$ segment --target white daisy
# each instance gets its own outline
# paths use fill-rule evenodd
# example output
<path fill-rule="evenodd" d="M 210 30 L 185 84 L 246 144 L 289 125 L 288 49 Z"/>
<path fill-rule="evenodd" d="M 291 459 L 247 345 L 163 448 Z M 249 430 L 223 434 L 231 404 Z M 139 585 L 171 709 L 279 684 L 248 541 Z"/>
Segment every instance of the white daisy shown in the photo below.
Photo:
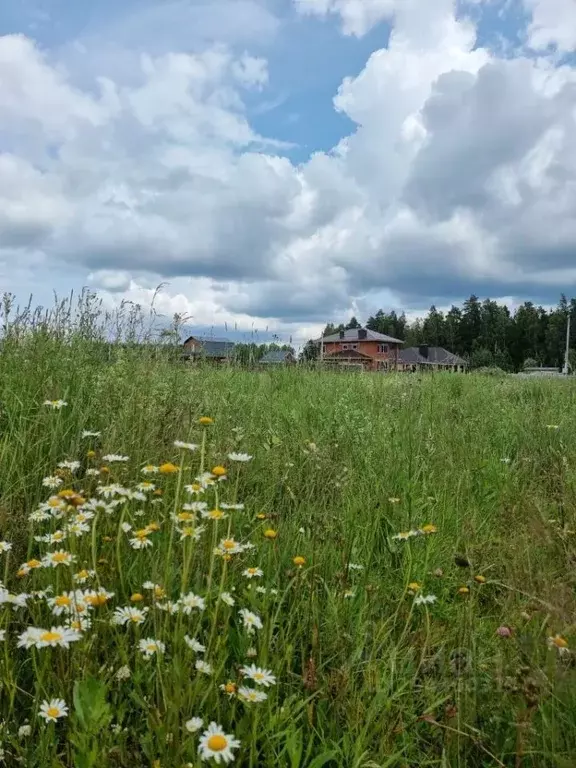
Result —
<path fill-rule="evenodd" d="M 203 727 L 203 720 L 198 717 L 194 717 L 185 722 L 185 729 L 190 733 L 195 733 Z"/>
<path fill-rule="evenodd" d="M 67 402 L 61 399 L 56 400 L 45 400 L 43 405 L 51 408 L 54 410 L 59 410 L 67 406 L 68 404 Z"/>
<path fill-rule="evenodd" d="M 253 567 L 245 569 L 242 573 L 242 575 L 249 579 L 258 578 L 263 577 L 263 571 L 259 568 Z"/>
<path fill-rule="evenodd" d="M 56 489 L 62 485 L 63 481 L 60 477 L 54 476 L 48 476 L 42 479 L 42 485 L 48 488 L 52 490 Z"/>
<path fill-rule="evenodd" d="M 154 483 L 145 481 L 136 485 L 136 488 L 139 492 L 146 493 L 154 491 L 156 489 L 156 485 Z"/>
<path fill-rule="evenodd" d="M 12 543 L 4 541 L 0 541 L 0 553 L 4 553 L 9 552 L 12 548 Z"/>
<path fill-rule="evenodd" d="M 112 619 L 112 623 L 123 626 L 129 624 L 141 625 L 145 621 L 147 612 L 150 611 L 148 607 L 141 608 L 130 607 L 117 607 L 114 612 Z"/>
<path fill-rule="evenodd" d="M 235 462 L 249 462 L 253 457 L 248 454 L 244 453 L 231 453 L 227 455 L 229 460 Z"/>
<path fill-rule="evenodd" d="M 436 596 L 432 594 L 426 595 L 420 594 L 415 597 L 414 602 L 415 605 L 432 604 L 438 600 Z"/>
<path fill-rule="evenodd" d="M 252 665 L 242 667 L 241 671 L 243 675 L 258 685 L 261 685 L 265 687 L 269 687 L 276 684 L 276 678 L 270 670 L 258 667 L 252 664 Z"/>
<path fill-rule="evenodd" d="M 100 431 L 96 431 L 84 430 L 82 433 L 82 437 L 83 439 L 90 438 L 92 437 L 97 438 L 101 436 L 101 432 Z"/>
<path fill-rule="evenodd" d="M 241 609 L 239 613 L 242 619 L 244 627 L 246 628 L 249 634 L 251 634 L 256 630 L 260 630 L 263 626 L 261 618 L 256 614 L 246 609 Z"/>
<path fill-rule="evenodd" d="M 227 592 L 222 592 L 220 595 L 220 599 L 228 605 L 230 606 L 234 606 L 235 604 L 235 600 L 231 594 Z"/>
<path fill-rule="evenodd" d="M 146 658 L 150 658 L 156 654 L 163 654 L 166 648 L 165 643 L 159 640 L 156 640 L 152 638 L 147 638 L 139 641 L 138 645 L 139 649 L 143 654 Z"/>
<path fill-rule="evenodd" d="M 72 554 L 63 550 L 58 550 L 49 553 L 43 558 L 42 563 L 44 567 L 55 567 L 62 565 L 70 566 L 75 561 L 75 556 Z"/>
<path fill-rule="evenodd" d="M 226 510 L 243 510 L 245 505 L 242 503 L 221 503 L 219 508 Z"/>
<path fill-rule="evenodd" d="M 132 526 L 128 523 L 127 522 L 123 522 L 120 526 L 121 530 L 125 533 L 127 533 L 132 530 Z"/>
<path fill-rule="evenodd" d="M 116 680 L 121 681 L 127 680 L 131 677 L 131 673 L 130 669 L 126 664 L 118 669 L 115 675 Z"/>
<path fill-rule="evenodd" d="M 190 512 L 201 512 L 207 509 L 208 505 L 206 502 L 195 501 L 195 502 L 184 503 L 182 506 L 182 510 Z"/>
<path fill-rule="evenodd" d="M 31 725 L 27 724 L 23 724 L 25 725 L 20 726 L 18 730 L 18 738 L 23 738 L 28 736 L 32 734 L 32 729 Z"/>
<path fill-rule="evenodd" d="M 190 443 L 184 442 L 177 440 L 178 441 L 174 441 L 174 445 L 176 448 L 190 450 L 188 451 L 193 451 L 197 450 L 198 446 L 197 444 Z"/>
<path fill-rule="evenodd" d="M 149 538 L 145 537 L 137 537 L 129 539 L 130 546 L 134 549 L 139 550 L 154 546 L 152 542 Z"/>
<path fill-rule="evenodd" d="M 39 717 L 44 718 L 46 722 L 55 722 L 60 718 L 66 717 L 68 714 L 68 708 L 64 699 L 54 698 L 47 701 L 43 701 L 40 707 L 39 713 Z"/>
<path fill-rule="evenodd" d="M 235 757 L 233 751 L 241 746 L 240 741 L 231 735 L 226 734 L 222 728 L 214 722 L 211 722 L 206 730 L 204 731 L 200 740 L 198 750 L 201 760 L 213 759 L 219 765 L 221 761 L 226 764 L 234 761 Z"/>
<path fill-rule="evenodd" d="M 185 595 L 181 595 L 179 602 L 182 608 L 182 612 L 188 616 L 194 608 L 200 611 L 205 611 L 205 600 L 191 592 Z"/>
<path fill-rule="evenodd" d="M 152 474 L 157 474 L 159 471 L 159 467 L 154 465 L 145 465 L 141 470 L 142 473 L 147 475 Z"/>
<path fill-rule="evenodd" d="M 81 636 L 78 632 L 68 627 L 62 626 L 57 627 L 53 627 L 49 630 L 35 627 L 30 627 L 19 635 L 18 647 L 29 648 L 33 646 L 37 648 L 54 647 L 60 647 L 69 648 L 71 643 L 80 640 Z"/>
<path fill-rule="evenodd" d="M 100 472 L 100 470 L 93 468 L 88 468 L 85 473 L 86 478 L 87 477 L 95 477 L 99 476 Z"/>
<path fill-rule="evenodd" d="M 128 456 L 113 454 L 107 454 L 102 456 L 102 460 L 108 463 L 124 463 L 130 460 Z"/>
<path fill-rule="evenodd" d="M 203 653 L 206 651 L 206 647 L 202 644 L 195 638 L 192 638 L 185 634 L 184 639 L 187 646 L 193 651 L 197 653 Z"/>
<path fill-rule="evenodd" d="M 195 663 L 196 670 L 204 674 L 209 676 L 213 674 L 213 666 L 201 659 L 198 659 Z"/>
<path fill-rule="evenodd" d="M 264 701 L 268 698 L 267 694 L 263 692 L 252 688 L 240 686 L 238 690 L 238 695 L 240 699 L 246 702 L 251 703 L 260 703 Z"/>
<path fill-rule="evenodd" d="M 80 462 L 76 460 L 72 461 L 66 460 L 58 463 L 58 467 L 62 469 L 66 469 L 70 471 L 70 472 L 74 472 L 81 466 Z"/>

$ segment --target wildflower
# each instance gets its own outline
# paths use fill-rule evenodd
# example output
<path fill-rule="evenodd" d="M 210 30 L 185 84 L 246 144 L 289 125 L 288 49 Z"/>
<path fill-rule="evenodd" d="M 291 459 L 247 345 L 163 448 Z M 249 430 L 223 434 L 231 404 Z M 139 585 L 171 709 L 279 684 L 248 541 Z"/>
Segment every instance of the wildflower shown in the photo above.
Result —
<path fill-rule="evenodd" d="M 240 503 L 221 503 L 220 505 L 221 509 L 228 510 L 243 510 L 244 508 L 244 504 Z"/>
<path fill-rule="evenodd" d="M 82 591 L 78 592 L 66 592 L 48 599 L 48 604 L 51 608 L 54 615 L 60 615 L 64 613 L 79 612 L 86 609 L 86 605 Z M 76 607 L 79 606 L 80 610 Z"/>
<path fill-rule="evenodd" d="M 152 547 L 153 543 L 148 539 L 146 535 L 141 535 L 143 536 L 138 536 L 130 539 L 129 542 L 131 547 L 137 550 Z"/>
<path fill-rule="evenodd" d="M 58 488 L 64 482 L 61 478 L 57 476 L 48 476 L 42 479 L 42 484 L 43 486 L 53 490 Z"/>
<path fill-rule="evenodd" d="M 170 462 L 166 462 L 159 466 L 158 471 L 162 474 L 174 474 L 179 472 L 179 467 L 174 464 Z"/>
<path fill-rule="evenodd" d="M 392 536 L 392 540 L 399 540 L 403 541 L 418 535 L 417 531 L 412 529 L 408 531 L 399 533 Z"/>
<path fill-rule="evenodd" d="M 98 590 L 93 590 L 85 593 L 85 601 L 93 607 L 97 607 L 105 605 L 114 595 L 114 593 L 108 591 L 103 588 L 99 588 Z"/>
<path fill-rule="evenodd" d="M 220 595 L 220 599 L 224 602 L 231 607 L 235 605 L 235 600 L 230 593 L 226 592 L 222 592 Z"/>
<path fill-rule="evenodd" d="M 393 504 L 397 504 L 400 503 L 401 499 L 399 498 L 392 497 L 388 499 L 389 503 Z"/>
<path fill-rule="evenodd" d="M 206 647 L 202 644 L 195 638 L 192 638 L 185 634 L 184 639 L 186 644 L 190 649 L 196 653 L 202 653 L 206 651 Z"/>
<path fill-rule="evenodd" d="M 68 714 L 68 708 L 64 700 L 55 698 L 48 701 L 43 701 L 40 707 L 39 716 L 45 719 L 46 722 L 55 722 L 60 718 L 66 717 Z"/>
<path fill-rule="evenodd" d="M 259 568 L 251 567 L 246 569 L 241 574 L 249 579 L 257 577 L 263 577 L 263 571 Z"/>
<path fill-rule="evenodd" d="M 482 584 L 486 583 L 486 577 L 482 575 L 475 575 L 474 577 L 474 581 L 480 584 Z"/>
<path fill-rule="evenodd" d="M 20 570 L 25 575 L 31 570 L 37 569 L 42 567 L 42 562 L 36 559 L 31 559 L 21 565 Z"/>
<path fill-rule="evenodd" d="M 247 687 L 240 687 L 238 690 L 238 695 L 241 700 L 248 703 L 260 703 L 264 701 L 268 698 L 267 694 L 262 691 Z"/>
<path fill-rule="evenodd" d="M 76 560 L 74 555 L 64 550 L 57 550 L 47 554 L 43 559 L 42 563 L 44 567 L 56 567 L 60 565 L 70 566 Z"/>
<path fill-rule="evenodd" d="M 259 513 L 256 515 L 256 519 L 260 520 L 264 520 L 267 519 L 267 515 L 264 513 Z"/>
<path fill-rule="evenodd" d="M 424 525 L 420 530 L 422 533 L 427 535 L 432 534 L 437 532 L 437 526 L 429 523 L 429 524 Z"/>
<path fill-rule="evenodd" d="M 66 527 L 66 531 L 68 534 L 78 538 L 79 537 L 90 531 L 90 527 L 87 524 L 78 522 L 72 522 Z"/>
<path fill-rule="evenodd" d="M 68 404 L 66 401 L 59 399 L 57 400 L 45 400 L 43 405 L 51 408 L 54 410 L 59 410 L 67 406 Z"/>
<path fill-rule="evenodd" d="M 227 455 L 229 460 L 235 462 L 243 462 L 241 463 L 249 462 L 253 457 L 248 454 L 244 453 L 231 453 Z"/>
<path fill-rule="evenodd" d="M 414 605 L 433 604 L 438 599 L 434 594 L 424 595 L 420 594 L 415 597 L 414 601 Z"/>
<path fill-rule="evenodd" d="M 143 594 L 139 593 L 133 593 L 130 598 L 131 602 L 140 602 L 144 600 Z"/>
<path fill-rule="evenodd" d="M 140 625 L 145 621 L 147 613 L 149 609 L 147 607 L 140 609 L 133 607 L 116 607 L 112 620 L 114 624 L 125 626 L 127 624 L 133 624 Z"/>
<path fill-rule="evenodd" d="M 196 482 L 194 483 L 185 485 L 184 488 L 186 492 L 192 495 L 197 494 L 204 493 L 204 487 L 200 483 Z"/>
<path fill-rule="evenodd" d="M 213 424 L 214 420 L 210 417 L 206 416 L 203 416 L 199 418 L 198 423 L 203 426 L 208 426 Z"/>
<path fill-rule="evenodd" d="M 124 533 L 128 533 L 131 529 L 132 531 L 132 526 L 128 523 L 127 522 L 123 522 L 120 527 L 121 529 Z"/>
<path fill-rule="evenodd" d="M 101 436 L 101 432 L 97 431 L 84 430 L 81 435 L 83 439 L 91 438 L 92 437 L 97 438 Z"/>
<path fill-rule="evenodd" d="M 67 625 L 69 628 L 78 632 L 81 632 L 85 631 L 91 627 L 91 620 L 85 616 L 80 616 L 82 617 L 71 618 L 68 620 Z"/>
<path fill-rule="evenodd" d="M 505 464 L 509 464 L 511 463 L 511 459 L 507 457 L 503 458 L 501 458 L 500 461 Z"/>
<path fill-rule="evenodd" d="M 147 465 L 142 468 L 141 472 L 144 474 L 157 474 L 159 471 L 159 467 L 154 465 Z"/>
<path fill-rule="evenodd" d="M 80 571 L 73 575 L 73 579 L 76 583 L 83 584 L 90 578 L 95 577 L 95 571 L 84 569 Z"/>
<path fill-rule="evenodd" d="M 417 582 L 412 582 L 408 584 L 408 590 L 415 592 L 419 591 L 422 587 L 422 585 Z"/>
<path fill-rule="evenodd" d="M 296 567 L 301 568 L 305 565 L 306 561 L 304 557 L 302 556 L 296 556 L 293 558 L 293 562 Z"/>
<path fill-rule="evenodd" d="M 238 542 L 231 538 L 226 539 L 222 539 L 219 544 L 215 552 L 216 554 L 225 555 L 227 554 L 230 555 L 239 553 L 243 551 L 243 546 Z"/>
<path fill-rule="evenodd" d="M 355 592 L 352 590 L 348 589 L 343 593 L 343 597 L 346 599 L 351 599 L 355 597 Z"/>
<path fill-rule="evenodd" d="M 99 485 L 96 490 L 98 494 L 102 496 L 106 499 L 110 499 L 117 495 L 121 495 L 126 491 L 121 485 L 114 483 L 106 485 Z"/>
<path fill-rule="evenodd" d="M 276 684 L 276 678 L 271 671 L 254 665 L 242 667 L 241 671 L 244 676 L 258 685 L 261 685 L 265 687 L 269 687 Z"/>
<path fill-rule="evenodd" d="M 197 444 L 190 443 L 184 442 L 177 440 L 178 441 L 174 441 L 174 446 L 179 449 L 193 451 L 197 450 L 198 446 Z"/>
<path fill-rule="evenodd" d="M 146 493 L 149 492 L 153 491 L 157 488 L 156 487 L 153 482 L 146 481 L 139 483 L 136 487 L 136 489 L 140 492 Z"/>
<path fill-rule="evenodd" d="M 58 467 L 69 471 L 73 473 L 81 466 L 79 461 L 73 460 L 75 461 L 70 461 L 66 460 L 58 463 Z"/>
<path fill-rule="evenodd" d="M 220 509 L 216 508 L 209 511 L 202 511 L 201 514 L 203 518 L 208 519 L 215 520 L 219 520 L 226 519 L 228 516 Z"/>
<path fill-rule="evenodd" d="M 197 609 L 200 611 L 205 611 L 205 600 L 191 592 L 185 595 L 181 595 L 179 603 L 182 608 L 182 612 L 187 615 L 191 613 L 193 609 Z"/>
<path fill-rule="evenodd" d="M 553 424 L 549 424 L 545 426 L 547 426 L 547 429 L 552 430 L 557 430 L 559 429 L 559 425 Z"/>
<path fill-rule="evenodd" d="M 194 717 L 185 722 L 185 729 L 190 733 L 195 733 L 203 727 L 203 720 L 198 717 Z"/>
<path fill-rule="evenodd" d="M 256 658 L 257 656 L 257 652 L 256 648 L 252 647 L 251 647 L 247 649 L 246 653 L 246 657 L 249 658 Z"/>
<path fill-rule="evenodd" d="M 99 475 L 99 469 L 89 468 L 86 471 L 85 475 L 88 477 L 94 477 Z"/>
<path fill-rule="evenodd" d="M 208 676 L 212 675 L 213 671 L 213 666 L 201 659 L 198 659 L 195 663 L 195 669 L 200 672 Z"/>
<path fill-rule="evenodd" d="M 567 640 L 562 636 L 558 634 L 554 636 L 548 637 L 547 642 L 549 648 L 556 649 L 560 655 L 564 655 L 570 653 Z"/>
<path fill-rule="evenodd" d="M 263 626 L 261 618 L 256 614 L 246 609 L 241 609 L 239 613 L 242 619 L 244 627 L 246 628 L 249 634 L 251 634 L 256 630 L 260 630 Z"/>
<path fill-rule="evenodd" d="M 0 554 L 3 553 L 9 552 L 12 548 L 12 543 L 4 541 L 0 541 Z"/>
<path fill-rule="evenodd" d="M 211 474 L 217 478 L 221 478 L 225 477 L 227 473 L 225 468 L 222 466 L 218 465 L 212 468 Z"/>
<path fill-rule="evenodd" d="M 181 541 L 187 538 L 190 538 L 194 541 L 198 541 L 206 527 L 203 526 L 185 526 L 179 530 L 180 534 L 180 539 Z"/>
<path fill-rule="evenodd" d="M 203 733 L 199 743 L 198 752 L 202 761 L 212 758 L 219 765 L 221 761 L 226 764 L 234 761 L 235 757 L 232 750 L 240 748 L 240 741 L 235 738 L 231 735 L 226 734 L 222 728 L 214 722 L 211 722 L 208 727 Z"/>
<path fill-rule="evenodd" d="M 128 679 L 131 677 L 131 673 L 130 669 L 126 664 L 117 670 L 115 676 L 118 681 L 123 681 Z"/>
<path fill-rule="evenodd" d="M 462 595 L 466 595 L 469 594 L 470 590 L 469 587 L 465 586 L 461 586 L 458 590 L 458 594 Z"/>
<path fill-rule="evenodd" d="M 163 654 L 166 648 L 165 643 L 159 640 L 156 640 L 152 638 L 147 638 L 139 641 L 138 645 L 139 649 L 143 654 L 146 658 L 150 658 L 156 654 Z"/>
<path fill-rule="evenodd" d="M 503 638 L 510 638 L 512 635 L 512 631 L 509 626 L 503 625 L 499 627 L 498 627 L 496 631 L 497 635 Z"/>
<path fill-rule="evenodd" d="M 79 633 L 67 627 L 61 626 L 59 627 L 53 627 L 49 630 L 40 628 L 30 627 L 23 633 L 19 636 L 18 647 L 23 647 L 28 648 L 34 645 L 36 648 L 53 647 L 60 647 L 69 648 L 71 643 L 80 640 Z"/>
<path fill-rule="evenodd" d="M 228 681 L 228 682 L 219 686 L 220 690 L 221 690 L 230 698 L 234 697 L 237 693 L 239 687 L 232 681 Z"/>
<path fill-rule="evenodd" d="M 268 529 L 264 531 L 264 537 L 270 540 L 272 540 L 276 539 L 278 535 L 277 531 L 276 531 L 272 529 Z"/>
<path fill-rule="evenodd" d="M 102 456 L 102 460 L 108 463 L 124 463 L 130 460 L 128 456 L 113 454 L 107 454 Z"/>
<path fill-rule="evenodd" d="M 27 724 L 20 726 L 18 730 L 18 738 L 23 738 L 28 736 L 32 734 L 32 729 L 31 725 Z"/>

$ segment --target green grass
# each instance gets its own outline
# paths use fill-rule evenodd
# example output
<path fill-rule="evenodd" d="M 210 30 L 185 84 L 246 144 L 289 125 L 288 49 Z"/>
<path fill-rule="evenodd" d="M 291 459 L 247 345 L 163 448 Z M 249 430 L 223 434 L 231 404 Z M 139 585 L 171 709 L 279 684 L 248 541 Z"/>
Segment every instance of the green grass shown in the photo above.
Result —
<path fill-rule="evenodd" d="M 0 648 L 0 738 L 8 766 L 198 766 L 200 733 L 188 733 L 183 724 L 194 716 L 217 723 L 241 742 L 234 764 L 293 768 L 403 766 L 574 766 L 576 759 L 576 674 L 573 655 L 548 648 L 547 637 L 560 633 L 576 650 L 575 541 L 576 388 L 572 382 L 448 375 L 442 376 L 326 374 L 299 370 L 263 372 L 188 367 L 150 350 L 106 347 L 85 333 L 61 334 L 41 328 L 8 336 L 0 353 L 0 535 L 14 546 L 0 557 L 6 588 L 12 593 L 104 587 L 115 595 L 107 604 L 91 610 L 92 626 L 66 648 L 17 649 L 18 636 L 29 626 L 48 628 L 65 623 L 66 616 L 53 616 L 45 598 L 32 596 L 25 608 L 0 605 L 0 624 L 7 636 Z M 144 479 L 140 467 L 172 460 L 181 471 L 149 478 L 164 491 L 155 503 L 124 500 L 111 515 L 97 514 L 85 535 L 58 545 L 76 555 L 74 567 L 40 568 L 19 579 L 20 564 L 55 548 L 33 537 L 64 527 L 66 519 L 30 524 L 29 514 L 52 493 L 41 482 L 64 459 L 81 460 L 81 469 L 62 486 L 94 498 L 100 478 L 84 476 L 109 451 L 131 457 L 127 464 L 110 464 L 110 479 L 132 488 Z M 210 507 L 239 500 L 246 506 L 218 523 L 206 519 L 200 541 L 181 540 L 171 517 L 190 499 L 183 486 L 217 464 L 230 469 L 229 478 L 203 494 Z M 240 666 L 253 662 L 272 671 L 278 680 L 263 703 L 247 704 L 220 691 L 220 684 L 241 681 Z M 161 584 L 171 601 L 191 591 L 206 599 L 205 611 L 171 615 L 159 609 L 143 582 Z M 134 592 L 142 592 L 149 611 L 142 627 L 118 627 L 110 623 L 115 607 L 128 605 Z M 140 528 L 154 520 L 160 524 L 149 549 L 133 550 L 121 522 Z M 257 547 L 225 562 L 212 549 L 228 533 Z M 41 702 L 56 696 L 67 701 L 69 716 L 49 725 L 37 715 Z M 214 668 L 212 677 L 199 673 L 183 635 L 195 636 L 208 647 L 203 656 Z M 147 661 L 138 649 L 139 637 L 164 641 L 166 652 Z M 247 608 L 262 617 L 263 628 L 250 637 L 243 628 L 238 609 Z M 434 524 L 438 532 L 397 541 L 395 533 Z M 415 605 L 410 582 L 438 598 L 434 604 Z M 91 583 L 75 586 L 71 575 L 83 567 L 97 572 Z M 226 455 L 241 450 L 255 457 L 248 464 L 231 464 Z M 175 449 L 174 439 L 203 444 L 194 454 Z M 46 399 L 66 399 L 67 407 L 54 412 L 41 403 Z M 257 584 L 241 574 L 250 565 L 265 573 Z M 217 599 L 222 590 L 235 594 L 233 608 Z M 84 429 L 102 431 L 101 439 L 81 440 Z M 126 664 L 132 677 L 120 682 L 115 673 Z M 504 624 L 513 632 L 502 639 L 495 630 Z M 215 420 L 209 428 L 197 424 L 204 414 Z M 293 565 L 295 555 L 307 559 L 303 569 Z M 17 735 L 23 724 L 31 725 L 31 735 Z M 470 567 L 458 567 L 455 555 L 468 560 Z M 268 527 L 278 532 L 275 540 L 264 538 Z"/>

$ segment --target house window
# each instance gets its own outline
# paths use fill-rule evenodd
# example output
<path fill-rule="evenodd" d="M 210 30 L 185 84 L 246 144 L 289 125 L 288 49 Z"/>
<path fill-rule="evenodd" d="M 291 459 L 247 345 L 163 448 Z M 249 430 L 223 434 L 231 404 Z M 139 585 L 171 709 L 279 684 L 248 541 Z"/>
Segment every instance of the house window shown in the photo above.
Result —
<path fill-rule="evenodd" d="M 378 352 L 382 354 L 388 353 L 389 349 L 388 345 L 386 344 L 380 344 L 378 347 Z"/>
<path fill-rule="evenodd" d="M 349 345 L 347 344 L 343 344 L 342 347 L 343 350 L 347 350 L 349 349 Z"/>
<path fill-rule="evenodd" d="M 350 345 L 350 347 L 351 349 L 356 350 L 358 349 L 358 344 L 354 343 Z"/>

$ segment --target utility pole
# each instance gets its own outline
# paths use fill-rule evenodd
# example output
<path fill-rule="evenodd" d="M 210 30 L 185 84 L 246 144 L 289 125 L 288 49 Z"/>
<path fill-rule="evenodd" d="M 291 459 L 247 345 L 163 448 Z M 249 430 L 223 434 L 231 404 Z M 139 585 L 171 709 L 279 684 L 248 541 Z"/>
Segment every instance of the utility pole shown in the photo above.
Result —
<path fill-rule="evenodd" d="M 563 372 L 562 370 L 563 375 L 569 375 L 569 360 L 570 338 L 571 314 L 571 307 L 569 307 L 568 312 L 567 324 L 566 339 L 565 359 L 564 363 Z"/>

